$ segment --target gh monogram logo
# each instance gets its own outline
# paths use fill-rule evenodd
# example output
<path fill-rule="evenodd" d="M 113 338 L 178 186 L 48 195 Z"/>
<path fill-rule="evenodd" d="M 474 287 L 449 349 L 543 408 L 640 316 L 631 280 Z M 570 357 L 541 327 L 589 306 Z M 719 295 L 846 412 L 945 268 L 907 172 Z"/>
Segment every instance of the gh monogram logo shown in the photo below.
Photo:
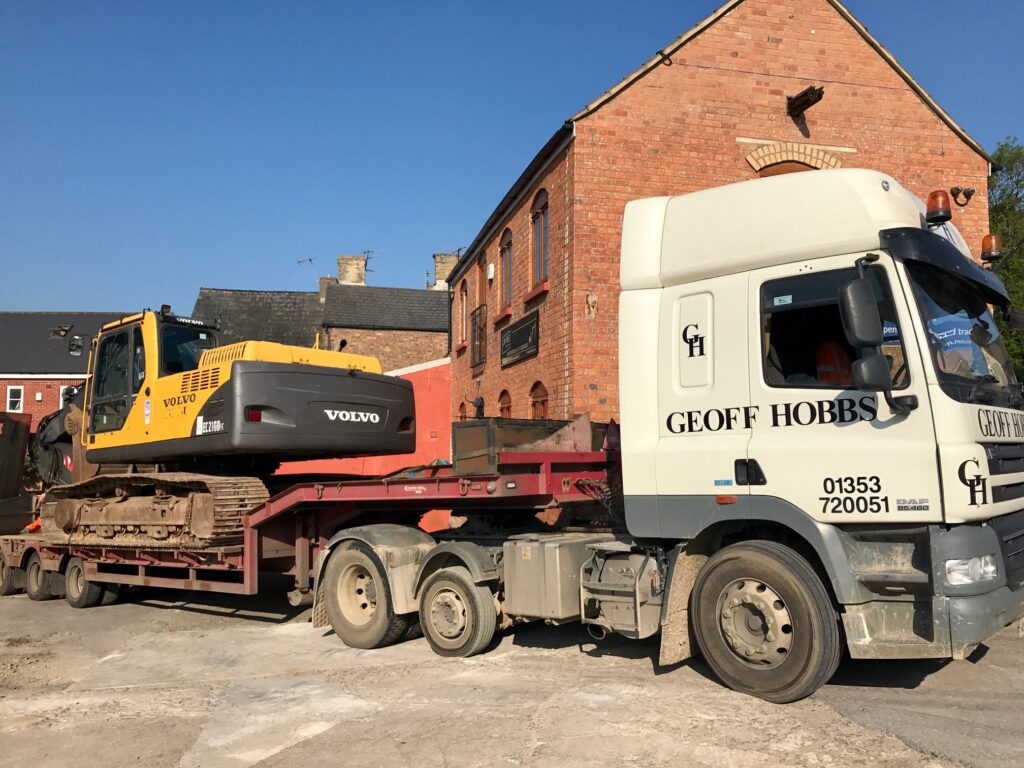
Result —
<path fill-rule="evenodd" d="M 978 461 L 974 459 L 968 459 L 961 464 L 958 469 L 958 477 L 961 483 L 969 489 L 970 501 L 970 506 L 979 506 L 987 503 L 987 481 L 981 474 L 976 472 L 972 476 L 968 476 L 967 471 L 967 466 L 973 463 L 975 470 L 979 469 Z"/>
<path fill-rule="evenodd" d="M 705 356 L 705 337 L 699 333 L 699 328 L 697 324 L 691 324 L 684 327 L 682 334 L 682 339 L 688 346 L 688 358 L 701 357 Z"/>

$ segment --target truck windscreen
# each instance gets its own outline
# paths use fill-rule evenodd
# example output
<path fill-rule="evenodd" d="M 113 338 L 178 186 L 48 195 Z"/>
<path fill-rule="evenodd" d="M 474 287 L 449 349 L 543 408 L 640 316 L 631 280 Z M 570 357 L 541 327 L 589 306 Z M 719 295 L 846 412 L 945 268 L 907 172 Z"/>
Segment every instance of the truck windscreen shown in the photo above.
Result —
<path fill-rule="evenodd" d="M 981 290 L 972 282 L 923 262 L 905 262 L 911 280 L 914 294 L 926 328 L 931 356 L 943 390 L 952 397 L 962 402 L 983 403 L 1017 407 L 1021 405 L 1020 389 L 1003 340 Z"/>

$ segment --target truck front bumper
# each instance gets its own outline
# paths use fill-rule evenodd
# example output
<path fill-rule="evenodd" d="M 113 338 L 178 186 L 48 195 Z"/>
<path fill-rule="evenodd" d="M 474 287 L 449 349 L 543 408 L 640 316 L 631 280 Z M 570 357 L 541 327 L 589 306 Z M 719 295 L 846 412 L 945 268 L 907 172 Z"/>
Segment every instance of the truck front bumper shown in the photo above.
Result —
<path fill-rule="evenodd" d="M 963 658 L 970 653 L 980 644 L 1008 625 L 1024 617 L 1024 588 L 1013 591 L 1004 586 L 986 594 L 971 596 L 949 598 L 949 617 L 951 648 L 953 658 Z"/>

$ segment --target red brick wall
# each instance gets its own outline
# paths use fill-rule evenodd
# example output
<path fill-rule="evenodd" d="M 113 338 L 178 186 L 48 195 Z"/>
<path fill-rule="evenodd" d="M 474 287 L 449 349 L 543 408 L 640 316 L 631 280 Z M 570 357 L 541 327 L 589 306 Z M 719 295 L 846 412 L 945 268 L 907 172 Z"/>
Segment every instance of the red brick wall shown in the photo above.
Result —
<path fill-rule="evenodd" d="M 440 332 L 354 329 L 350 328 L 330 328 L 328 332 L 328 342 L 324 348 L 335 349 L 342 338 L 348 341 L 344 352 L 373 356 L 380 359 L 384 371 L 394 370 L 446 357 L 448 353 L 448 332 Z"/>
<path fill-rule="evenodd" d="M 480 394 L 485 400 L 485 416 L 498 416 L 498 396 L 503 389 L 510 393 L 512 418 L 529 418 L 529 393 L 535 382 L 542 382 L 549 393 L 548 418 L 567 418 L 572 414 L 571 385 L 571 332 L 572 198 L 572 152 L 570 148 L 562 153 L 528 191 L 485 247 L 486 261 L 494 264 L 494 277 L 484 288 L 488 310 L 486 363 L 479 372 L 472 369 L 469 333 L 463 348 L 461 338 L 461 285 L 466 281 L 469 312 L 477 308 L 480 274 L 475 262 L 453 283 L 455 298 L 452 312 L 452 417 L 457 418 L 459 404 L 465 402 L 468 414 L 473 415 L 473 406 L 468 402 Z M 534 199 L 541 189 L 547 190 L 549 213 L 549 251 L 548 292 L 529 301 L 525 299 L 534 288 L 532 276 L 533 253 L 531 216 Z M 537 356 L 502 369 L 500 365 L 500 337 L 503 330 L 534 310 L 539 312 L 539 352 Z M 502 311 L 500 242 L 506 226 L 512 230 L 513 256 L 513 297 L 510 316 L 494 324 Z"/>
<path fill-rule="evenodd" d="M 9 386 L 23 386 L 23 400 L 22 413 L 30 416 L 30 431 L 34 432 L 40 419 L 60 409 L 62 405 L 59 398 L 61 386 L 76 386 L 82 384 L 83 378 L 51 379 L 14 379 L 0 378 L 0 412 L 5 411 L 8 402 L 7 391 Z M 37 401 L 37 394 L 41 394 L 41 400 Z"/>
<path fill-rule="evenodd" d="M 575 125 L 576 137 L 565 158 L 547 174 L 553 215 L 564 217 L 568 212 L 554 208 L 563 192 L 572 214 L 551 239 L 552 290 L 543 307 L 539 357 L 501 372 L 492 358 L 497 333 L 489 341 L 489 365 L 478 380 L 470 374 L 467 352 L 453 356 L 453 415 L 461 399 L 481 394 L 487 401 L 487 415 L 497 415 L 497 393 L 508 387 L 513 399 L 513 416 L 528 416 L 525 394 L 533 380 L 543 380 L 552 395 L 553 418 L 588 411 L 600 421 L 617 415 L 617 302 L 621 217 L 626 201 L 648 196 L 684 193 L 757 177 L 746 156 L 764 145 L 738 138 L 855 149 L 828 153 L 843 167 L 867 167 L 889 172 L 912 192 L 924 198 L 930 190 L 958 185 L 978 189 L 968 208 L 954 210 L 954 221 L 976 253 L 988 226 L 987 162 L 964 143 L 825 0 L 747 0 L 671 55 L 671 64 L 658 67 Z M 787 117 L 785 99 L 811 85 L 825 86 L 824 99 L 805 113 L 802 125 Z M 530 197 L 510 216 L 517 243 L 528 234 Z M 528 269 L 529 250 L 516 251 L 516 270 Z M 487 249 L 488 259 L 497 263 L 499 231 Z M 499 297 L 500 271 L 489 293 L 489 303 Z M 469 270 L 470 298 L 475 297 L 475 270 Z M 524 310 L 515 302 L 513 320 Z M 458 329 L 456 305 L 452 328 Z"/>

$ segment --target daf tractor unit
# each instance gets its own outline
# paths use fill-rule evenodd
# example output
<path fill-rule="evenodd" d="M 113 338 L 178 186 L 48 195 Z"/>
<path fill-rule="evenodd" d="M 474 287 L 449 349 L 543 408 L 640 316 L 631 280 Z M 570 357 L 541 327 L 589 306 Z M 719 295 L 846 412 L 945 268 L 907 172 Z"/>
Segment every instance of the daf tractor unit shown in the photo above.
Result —
<path fill-rule="evenodd" d="M 349 647 L 372 648 L 403 640 L 419 629 L 441 656 L 468 656 L 486 650 L 496 631 L 525 621 L 582 622 L 598 641 L 609 632 L 640 640 L 660 633 L 660 662 L 669 665 L 699 654 L 727 686 L 777 703 L 804 698 L 830 679 L 844 653 L 855 659 L 962 658 L 1024 613 L 1024 398 L 993 315 L 1003 313 L 1011 327 L 1023 325 L 997 275 L 975 262 L 951 220 L 947 194 L 933 193 L 926 205 L 883 172 L 833 169 L 755 180 L 681 196 L 637 200 L 626 205 L 623 224 L 619 316 L 620 424 L 479 419 L 453 424 L 453 464 L 415 467 L 385 478 L 301 482 L 242 513 L 239 546 L 122 547 L 80 535 L 66 519 L 97 505 L 117 511 L 109 496 L 92 502 L 80 492 L 45 503 L 40 533 L 0 538 L 10 592 L 30 559 L 53 578 L 42 598 L 90 584 L 137 584 L 254 593 L 260 570 L 295 574 L 294 601 L 311 604 L 314 626 L 330 626 Z M 428 509 L 451 509 L 452 527 L 429 535 L 415 525 Z M 998 242 L 986 237 L 981 260 L 998 259 Z M 46 517 L 74 503 L 55 525 Z M 259 446 L 259 422 L 246 426 Z"/>

